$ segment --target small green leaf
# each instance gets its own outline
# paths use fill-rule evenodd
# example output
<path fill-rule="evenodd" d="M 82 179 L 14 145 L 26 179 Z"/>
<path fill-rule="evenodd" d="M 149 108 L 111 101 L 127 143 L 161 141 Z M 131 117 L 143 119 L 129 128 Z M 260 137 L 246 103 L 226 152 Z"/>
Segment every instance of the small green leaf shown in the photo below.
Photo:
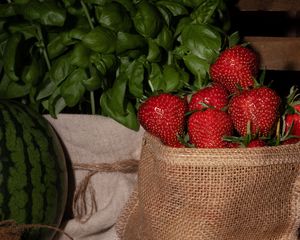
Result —
<path fill-rule="evenodd" d="M 134 49 L 139 48 L 143 48 L 146 44 L 146 43 L 145 39 L 141 36 L 137 34 L 134 34 L 122 32 L 118 32 L 118 36 L 116 50 L 118 54 L 119 54 L 125 51 Z"/>
<path fill-rule="evenodd" d="M 126 10 L 121 4 L 114 2 L 113 2 L 101 7 L 95 7 L 96 15 L 98 21 L 102 26 L 110 29 L 117 32 L 120 31 L 129 32 L 133 25 L 132 21 Z"/>
<path fill-rule="evenodd" d="M 158 45 L 153 39 L 149 38 L 148 41 L 148 49 L 147 60 L 151 62 L 159 62 L 161 59 L 161 53 L 160 49 Z"/>
<path fill-rule="evenodd" d="M 75 45 L 73 49 L 70 53 L 70 56 L 71 64 L 78 67 L 85 68 L 89 65 L 90 50 L 83 45 L 82 43 L 79 43 Z"/>
<path fill-rule="evenodd" d="M 25 39 L 27 39 L 32 38 L 37 36 L 37 34 L 36 27 L 31 24 L 24 22 L 17 22 L 19 23 L 14 23 L 10 24 L 8 28 L 11 33 L 22 33 Z"/>
<path fill-rule="evenodd" d="M 90 67 L 90 77 L 88 79 L 84 79 L 82 82 L 82 83 L 88 91 L 94 91 L 98 89 L 102 86 L 102 81 L 103 83 L 102 77 L 95 67 L 91 66 Z"/>
<path fill-rule="evenodd" d="M 117 77 L 114 83 L 113 87 L 107 90 L 102 94 L 100 99 L 100 103 L 103 113 L 106 113 L 106 115 L 111 116 L 118 115 L 125 116 L 126 112 L 124 108 L 124 102 L 127 85 L 128 78 L 127 78 L 126 74 L 122 74 Z"/>
<path fill-rule="evenodd" d="M 61 95 L 64 99 L 67 106 L 72 107 L 73 107 L 78 104 L 78 103 L 81 99 L 85 91 L 85 88 L 81 81 L 83 81 L 88 78 L 88 77 L 84 69 L 80 68 L 78 68 L 72 72 L 62 84 L 61 87 L 60 93 Z"/>
<path fill-rule="evenodd" d="M 1 4 L 0 5 L 0 16 L 4 18 L 11 17 L 16 15 L 16 13 L 14 9 L 13 4 L 5 3 L 5 4 L 3 3 Z"/>
<path fill-rule="evenodd" d="M 29 21 L 36 21 L 44 25 L 49 26 L 63 26 L 65 22 L 66 18 L 66 10 L 60 7 L 56 4 L 56 1 L 43 1 L 33 0 L 31 1 L 30 1 L 26 4 L 15 5 L 15 9 L 17 13 L 23 15 L 24 18 Z"/>
<path fill-rule="evenodd" d="M 143 90 L 144 72 L 144 65 L 142 60 L 140 59 L 136 59 L 138 60 L 134 60 L 129 66 L 126 73 L 128 73 L 127 74 L 129 81 L 128 86 L 129 84 L 129 92 L 134 96 L 138 98 L 141 98 L 143 95 Z"/>
<path fill-rule="evenodd" d="M 5 72 L 10 79 L 14 81 L 18 81 L 19 79 L 16 66 L 17 64 L 19 49 L 20 44 L 23 39 L 23 35 L 20 33 L 15 33 L 11 35 L 10 35 L 7 41 L 4 51 L 3 55 L 4 63 L 4 68 Z"/>
<path fill-rule="evenodd" d="M 38 94 L 36 98 L 36 100 L 40 100 L 48 97 L 52 94 L 53 94 L 57 87 L 55 83 L 54 82 L 50 80 L 49 75 L 47 72 L 44 77 L 44 79 L 42 85 L 39 90 Z"/>
<path fill-rule="evenodd" d="M 76 67 L 71 64 L 71 60 L 69 56 L 70 55 L 63 55 L 54 62 L 49 72 L 50 74 L 50 79 L 55 82 L 56 86 L 57 85 L 64 81 L 69 74 L 73 72 L 76 68 Z"/>
<path fill-rule="evenodd" d="M 28 94 L 30 89 L 29 86 L 19 82 L 13 81 L 11 79 L 10 80 L 6 74 L 4 74 L 0 82 L 0 94 L 1 98 L 6 99 L 10 99 L 22 97 L 27 95 Z"/>
<path fill-rule="evenodd" d="M 49 99 L 42 102 L 43 105 L 45 109 L 47 109 L 52 117 L 56 118 L 59 113 L 67 106 L 64 99 L 60 94 L 60 87 L 58 87 L 55 91 L 50 97 Z"/>
<path fill-rule="evenodd" d="M 233 33 L 228 37 L 228 47 L 232 47 L 238 44 L 240 40 L 240 36 L 238 31 L 237 31 Z"/>
<path fill-rule="evenodd" d="M 212 63 L 218 55 L 221 48 L 222 43 L 220 34 L 212 28 L 207 25 L 203 24 L 192 24 L 184 27 L 181 37 L 181 43 L 187 48 L 191 51 L 191 53 L 202 59 L 206 60 L 208 63 Z"/>
<path fill-rule="evenodd" d="M 207 84 L 207 81 L 209 69 L 210 65 L 204 60 L 192 54 L 182 57 L 186 66 L 189 70 L 195 77 L 195 80 L 193 84 L 197 89 L 199 89 Z"/>
<path fill-rule="evenodd" d="M 109 54 L 92 53 L 90 57 L 90 61 L 97 69 L 103 76 L 106 75 L 107 72 L 113 69 L 117 68 L 118 63 L 115 55 Z"/>
<path fill-rule="evenodd" d="M 159 6 L 163 6 L 167 8 L 172 14 L 174 16 L 187 15 L 189 13 L 185 6 L 181 4 L 174 1 L 167 1 L 163 0 L 161 1 L 157 1 L 156 5 L 157 4 Z"/>
<path fill-rule="evenodd" d="M 116 50 L 117 36 L 112 30 L 99 26 L 98 26 L 92 30 L 87 34 L 83 37 L 82 41 L 85 46 L 96 52 L 103 53 L 112 53 Z"/>
<path fill-rule="evenodd" d="M 202 1 L 197 7 L 190 15 L 193 20 L 197 20 L 195 21 L 200 24 L 203 23 L 207 23 L 211 22 L 212 19 L 215 12 L 218 8 L 219 2 L 218 0 L 205 0 L 207 1 Z"/>
<path fill-rule="evenodd" d="M 151 66 L 151 72 L 150 72 L 148 81 L 151 88 L 152 92 L 165 89 L 165 84 L 163 80 L 163 77 L 162 70 L 159 64 L 157 63 L 152 63 Z"/>
<path fill-rule="evenodd" d="M 138 33 L 145 37 L 150 37 L 155 38 L 160 31 L 162 26 L 163 19 L 160 13 L 156 7 L 154 5 L 147 1 L 143 0 L 144 1 L 140 1 L 137 5 L 137 11 L 134 17 L 133 16 L 134 25 Z"/>
<path fill-rule="evenodd" d="M 171 30 L 165 25 L 164 25 L 161 31 L 158 35 L 156 39 L 155 40 L 157 44 L 166 50 L 171 50 L 173 46 L 173 34 Z"/>
<path fill-rule="evenodd" d="M 119 75 L 115 82 L 113 87 L 104 92 L 101 96 L 100 100 L 100 104 L 102 111 L 102 115 L 108 116 L 127 127 L 134 130 L 139 130 L 139 125 L 137 120 L 136 111 L 132 103 L 127 100 L 125 96 L 127 82 L 128 80 L 125 74 L 121 74 L 123 75 Z"/>
<path fill-rule="evenodd" d="M 165 83 L 165 87 L 164 91 L 167 92 L 171 92 L 177 90 L 180 85 L 181 77 L 181 75 L 174 66 L 169 65 L 165 65 L 163 69 L 163 80 Z"/>

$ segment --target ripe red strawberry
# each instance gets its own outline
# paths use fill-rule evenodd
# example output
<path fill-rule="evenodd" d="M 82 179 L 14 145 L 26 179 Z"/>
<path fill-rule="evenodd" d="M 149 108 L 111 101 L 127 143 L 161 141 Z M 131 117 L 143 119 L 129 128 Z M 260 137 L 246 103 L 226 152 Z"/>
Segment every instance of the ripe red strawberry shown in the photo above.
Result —
<path fill-rule="evenodd" d="M 211 65 L 210 69 L 210 73 L 211 79 L 215 82 L 221 83 L 231 93 L 236 92 L 237 88 L 241 88 L 246 89 L 254 85 L 254 80 L 257 76 L 259 68 L 259 59 L 257 54 L 251 49 L 240 45 L 236 45 L 223 51 L 217 59 L 216 62 Z"/>
<path fill-rule="evenodd" d="M 289 113 L 285 115 L 285 127 L 286 131 L 290 130 L 290 135 L 299 136 L 300 136 L 300 104 L 295 104 L 297 105 L 292 106 L 293 110 L 293 113 Z"/>
<path fill-rule="evenodd" d="M 289 139 L 282 141 L 282 143 L 280 144 L 284 145 L 291 144 L 295 144 L 299 142 L 300 140 L 300 138 L 289 138 Z"/>
<path fill-rule="evenodd" d="M 217 109 L 212 109 L 208 109 L 203 111 L 199 111 L 192 113 L 188 120 L 188 134 L 190 139 L 190 143 L 199 148 L 222 148 L 227 147 L 227 142 L 223 140 L 223 137 L 232 135 L 233 131 L 233 126 L 232 121 L 230 117 L 227 113 Z"/>
<path fill-rule="evenodd" d="M 193 94 L 189 103 L 189 111 L 200 110 L 202 110 L 206 107 L 202 105 L 204 104 L 203 103 L 208 106 L 213 107 L 220 110 L 226 106 L 228 105 L 228 100 L 229 95 L 226 89 L 220 84 L 216 83 L 217 84 L 210 85 L 203 88 L 199 90 Z"/>
<path fill-rule="evenodd" d="M 249 148 L 259 147 L 263 147 L 267 145 L 265 141 L 261 139 L 253 139 L 255 140 L 251 140 L 247 146 Z"/>
<path fill-rule="evenodd" d="M 237 131 L 243 136 L 249 133 L 253 135 L 257 134 L 260 136 L 268 136 L 271 132 L 278 118 L 279 108 L 281 100 L 277 93 L 272 89 L 264 86 L 262 87 L 256 88 L 249 90 L 245 90 L 238 94 L 233 97 L 230 102 L 228 111 L 233 121 L 233 123 Z M 250 124 L 250 132 L 247 132 L 247 125 Z"/>
<path fill-rule="evenodd" d="M 176 147 L 184 147 L 177 138 L 183 134 L 185 125 L 185 113 L 187 109 L 186 101 L 175 95 L 170 94 L 166 93 L 162 93 L 162 94 L 150 97 L 143 103 L 141 105 L 138 110 L 138 118 L 140 123 L 145 130 L 161 139 L 163 143 L 169 146 Z"/>

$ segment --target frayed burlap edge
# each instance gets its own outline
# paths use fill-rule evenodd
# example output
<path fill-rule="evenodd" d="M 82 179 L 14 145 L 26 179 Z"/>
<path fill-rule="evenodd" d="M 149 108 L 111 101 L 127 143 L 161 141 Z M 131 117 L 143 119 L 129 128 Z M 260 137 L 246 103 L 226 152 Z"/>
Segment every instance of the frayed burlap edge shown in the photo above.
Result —
<path fill-rule="evenodd" d="M 138 197 L 138 193 L 137 186 L 135 186 L 135 188 L 129 198 L 121 212 L 120 216 L 118 217 L 117 222 L 115 227 L 117 235 L 120 238 L 118 239 L 122 239 L 123 238 L 126 231 L 127 225 L 131 216 L 137 211 L 138 203 L 139 205 Z"/>

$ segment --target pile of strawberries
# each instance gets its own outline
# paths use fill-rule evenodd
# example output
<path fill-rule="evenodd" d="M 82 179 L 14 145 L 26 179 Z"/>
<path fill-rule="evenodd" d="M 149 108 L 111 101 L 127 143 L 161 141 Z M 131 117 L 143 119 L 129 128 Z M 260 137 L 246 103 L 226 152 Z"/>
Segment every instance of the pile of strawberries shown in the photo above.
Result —
<path fill-rule="evenodd" d="M 210 84 L 188 95 L 182 96 L 169 93 L 162 93 L 150 97 L 139 106 L 138 117 L 140 123 L 146 131 L 161 139 L 164 144 L 173 147 L 221 148 L 274 146 L 275 145 L 295 143 L 299 141 L 300 131 L 300 103 L 296 101 L 297 97 L 297 90 L 292 86 L 290 95 L 283 99 L 270 87 L 257 83 L 256 79 L 259 72 L 259 57 L 251 48 L 241 45 L 236 45 L 221 52 L 218 58 L 210 67 Z"/>

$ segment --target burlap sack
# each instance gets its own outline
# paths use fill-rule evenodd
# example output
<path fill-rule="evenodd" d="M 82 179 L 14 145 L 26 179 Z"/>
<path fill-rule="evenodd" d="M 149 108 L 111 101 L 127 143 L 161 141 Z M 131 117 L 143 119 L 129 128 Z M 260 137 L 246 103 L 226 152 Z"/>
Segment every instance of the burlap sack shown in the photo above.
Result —
<path fill-rule="evenodd" d="M 283 146 L 245 149 L 177 149 L 164 146 L 158 139 L 146 133 L 143 141 L 142 152 L 139 168 L 137 189 L 130 198 L 117 223 L 117 232 L 120 239 L 125 240 L 195 240 L 298 240 L 298 229 L 300 222 L 300 145 L 287 145 Z"/>

